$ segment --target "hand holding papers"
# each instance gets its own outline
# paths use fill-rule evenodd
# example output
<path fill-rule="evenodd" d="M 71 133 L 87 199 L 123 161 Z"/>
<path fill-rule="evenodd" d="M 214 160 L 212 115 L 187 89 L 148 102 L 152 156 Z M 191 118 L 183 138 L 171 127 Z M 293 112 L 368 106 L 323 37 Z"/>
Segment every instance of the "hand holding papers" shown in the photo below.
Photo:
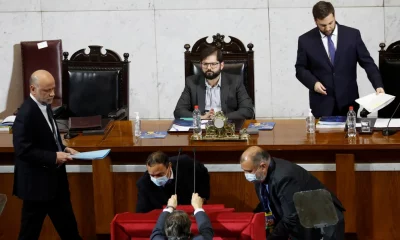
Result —
<path fill-rule="evenodd" d="M 388 94 L 382 93 L 379 94 L 373 93 L 358 99 L 355 101 L 358 103 L 368 111 L 372 113 L 377 111 L 383 108 L 392 102 L 395 98 L 396 97 Z"/>
<path fill-rule="evenodd" d="M 71 155 L 70 155 L 73 159 L 90 160 L 103 159 L 109 154 L 110 150 L 111 149 L 106 149 L 104 150 L 92 151 L 86 152 L 82 152 L 77 154 Z"/>

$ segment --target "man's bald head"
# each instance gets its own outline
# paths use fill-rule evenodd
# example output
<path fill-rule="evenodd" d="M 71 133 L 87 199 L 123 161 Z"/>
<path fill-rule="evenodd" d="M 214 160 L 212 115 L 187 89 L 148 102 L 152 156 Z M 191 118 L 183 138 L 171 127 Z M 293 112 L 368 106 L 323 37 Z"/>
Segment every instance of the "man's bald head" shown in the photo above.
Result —
<path fill-rule="evenodd" d="M 240 161 L 240 163 L 251 161 L 253 165 L 260 165 L 258 164 L 262 161 L 268 161 L 270 160 L 270 156 L 268 152 L 265 151 L 261 148 L 257 146 L 252 146 L 245 150 L 242 155 Z"/>
<path fill-rule="evenodd" d="M 54 98 L 55 81 L 54 78 L 48 71 L 44 70 L 38 70 L 33 73 L 32 74 L 30 80 L 30 90 L 31 94 L 35 97 L 37 101 L 44 105 L 49 104 L 51 104 Z"/>

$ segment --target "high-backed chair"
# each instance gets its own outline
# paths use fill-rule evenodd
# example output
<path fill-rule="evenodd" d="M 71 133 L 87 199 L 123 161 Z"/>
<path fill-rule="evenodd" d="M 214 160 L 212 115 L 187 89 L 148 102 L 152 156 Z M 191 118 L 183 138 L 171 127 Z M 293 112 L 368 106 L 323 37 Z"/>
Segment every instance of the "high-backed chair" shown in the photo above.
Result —
<path fill-rule="evenodd" d="M 185 64 L 185 77 L 192 75 L 198 75 L 202 74 L 202 70 L 200 62 L 200 54 L 203 49 L 209 46 L 214 46 L 221 49 L 224 58 L 225 68 L 221 71 L 242 76 L 243 83 L 250 97 L 253 101 L 253 107 L 255 102 L 254 83 L 254 53 L 253 49 L 254 45 L 251 43 L 247 44 L 248 50 L 247 50 L 242 42 L 237 38 L 230 36 L 231 42 L 225 42 L 224 40 L 225 36 L 218 33 L 213 36 L 213 41 L 210 43 L 207 42 L 207 37 L 201 38 L 195 43 L 190 52 L 190 45 L 185 43 L 184 47 L 186 50 L 184 54 Z"/>
<path fill-rule="evenodd" d="M 105 54 L 101 53 L 102 46 L 93 46 L 89 46 L 90 52 L 86 54 L 84 49 L 79 50 L 73 54 L 68 61 L 69 52 L 64 52 L 63 69 L 63 78 L 62 91 L 63 97 L 62 101 L 65 112 L 58 118 L 65 119 L 72 117 L 86 117 L 90 116 L 101 115 L 103 119 L 108 118 L 119 120 L 129 118 L 129 68 L 128 53 L 124 53 L 124 60 L 114 51 L 107 49 Z"/>
<path fill-rule="evenodd" d="M 23 96 L 25 100 L 30 94 L 30 78 L 33 72 L 37 70 L 42 69 L 47 71 L 51 73 L 55 80 L 55 96 L 52 104 L 53 110 L 54 110 L 61 106 L 62 102 L 62 41 L 60 39 L 56 40 L 25 41 L 20 42 L 21 51 L 22 67 L 22 73 L 23 77 L 22 81 L 23 87 Z M 14 114 L 16 114 L 18 110 L 16 110 Z"/>
<path fill-rule="evenodd" d="M 400 41 L 396 41 L 388 46 L 388 47 L 385 51 L 384 49 L 386 45 L 383 42 L 379 45 L 381 49 L 379 52 L 379 67 L 381 74 L 383 82 L 385 92 L 392 95 L 396 96 L 392 103 L 382 109 L 378 111 L 378 118 L 389 118 L 391 117 L 400 101 Z M 400 118 L 400 111 L 399 109 L 393 117 L 396 118 Z"/>

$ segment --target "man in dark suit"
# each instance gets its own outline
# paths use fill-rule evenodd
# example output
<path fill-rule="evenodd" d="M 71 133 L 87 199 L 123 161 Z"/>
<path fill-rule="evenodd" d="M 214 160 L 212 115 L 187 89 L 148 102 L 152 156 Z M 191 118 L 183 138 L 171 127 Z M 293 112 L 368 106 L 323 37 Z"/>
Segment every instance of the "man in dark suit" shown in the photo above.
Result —
<path fill-rule="evenodd" d="M 207 47 L 201 53 L 201 64 L 203 75 L 193 75 L 186 78 L 185 87 L 177 103 L 174 113 L 176 119 L 184 117 L 191 117 L 195 106 L 198 105 L 202 115 L 201 119 L 211 119 L 215 113 L 222 110 L 225 115 L 230 119 L 251 119 L 254 115 L 252 100 L 249 96 L 243 84 L 241 77 L 226 73 L 220 73 L 224 67 L 223 56 L 220 49 L 213 47 Z"/>
<path fill-rule="evenodd" d="M 357 62 L 364 68 L 370 81 L 377 93 L 384 93 L 382 80 L 379 70 L 370 55 L 363 41 L 359 30 L 338 24 L 335 19 L 335 10 L 330 2 L 319 1 L 313 8 L 313 15 L 317 27 L 299 37 L 298 42 L 297 61 L 295 65 L 297 79 L 309 89 L 309 93 L 310 107 L 314 116 L 318 118 L 322 116 L 346 116 L 350 106 L 354 106 L 354 111 L 357 113 L 359 106 L 355 101 L 359 97 L 357 81 Z"/>
<path fill-rule="evenodd" d="M 312 236 L 308 239 L 317 240 L 321 239 L 319 230 L 313 229 L 306 229 L 301 226 L 297 212 L 294 204 L 293 197 L 296 192 L 316 190 L 319 189 L 326 189 L 324 185 L 316 178 L 303 168 L 295 164 L 285 160 L 271 157 L 268 153 L 257 146 L 249 147 L 242 155 L 240 162 L 247 180 L 254 183 L 256 192 L 260 201 L 260 205 L 256 211 L 266 211 L 266 227 L 268 232 L 267 237 L 268 240 L 288 239 L 289 236 L 292 240 L 302 239 L 306 236 Z M 344 209 L 341 203 L 334 194 L 331 193 L 333 201 L 339 221 L 336 225 L 324 228 L 324 240 L 344 240 L 344 218 L 343 213 Z"/>
<path fill-rule="evenodd" d="M 49 72 L 42 70 L 38 70 L 33 73 L 30 80 L 30 96 L 24 102 L 19 110 L 13 125 L 13 143 L 16 157 L 15 161 L 13 194 L 22 199 L 23 203 L 21 221 L 21 226 L 19 236 L 20 240 L 28 239 L 30 240 L 39 238 L 44 219 L 48 214 L 62 240 L 82 239 L 79 235 L 76 221 L 70 200 L 69 186 L 67 177 L 65 164 L 72 159 L 70 155 L 77 153 L 73 148 L 65 147 L 62 143 L 61 138 L 56 124 L 52 117 L 52 113 L 50 105 L 54 97 L 55 82 L 53 77 Z"/>
<path fill-rule="evenodd" d="M 178 202 L 182 205 L 188 205 L 191 201 L 192 193 L 196 191 L 204 199 L 208 200 L 210 195 L 210 181 L 207 168 L 201 163 L 196 161 L 195 166 L 194 165 L 194 160 L 186 155 L 181 155 L 179 158 L 179 164 L 177 156 L 169 158 L 165 153 L 157 151 L 151 154 L 148 158 L 146 164 L 147 170 L 141 178 L 136 183 L 138 191 L 136 210 L 137 213 L 145 213 L 157 209 L 162 209 L 163 205 L 169 199 L 171 195 L 175 194 L 175 184 L 177 181 L 176 192 L 178 196 Z M 194 177 L 196 186 L 194 190 Z M 194 166 L 195 168 L 195 177 L 194 174 Z"/>
<path fill-rule="evenodd" d="M 191 226 L 191 221 L 187 213 L 183 211 L 175 210 L 177 206 L 177 195 L 172 195 L 168 201 L 167 206 L 160 215 L 150 238 L 152 240 L 176 239 L 183 240 L 195 239 L 198 240 L 209 240 L 213 239 L 213 231 L 211 223 L 207 215 L 202 208 L 203 200 L 197 193 L 193 193 L 192 196 L 191 203 L 194 209 L 194 214 L 196 221 L 198 227 L 199 235 L 193 238 L 192 238 L 190 230 Z"/>

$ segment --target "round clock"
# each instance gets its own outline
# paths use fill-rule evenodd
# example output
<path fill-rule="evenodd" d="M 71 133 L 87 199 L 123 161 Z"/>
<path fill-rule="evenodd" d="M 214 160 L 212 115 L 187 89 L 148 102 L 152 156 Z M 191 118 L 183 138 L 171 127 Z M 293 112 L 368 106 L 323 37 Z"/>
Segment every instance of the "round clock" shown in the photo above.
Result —
<path fill-rule="evenodd" d="M 220 118 L 215 118 L 214 121 L 214 126 L 219 129 L 223 128 L 224 126 L 224 120 Z"/>

